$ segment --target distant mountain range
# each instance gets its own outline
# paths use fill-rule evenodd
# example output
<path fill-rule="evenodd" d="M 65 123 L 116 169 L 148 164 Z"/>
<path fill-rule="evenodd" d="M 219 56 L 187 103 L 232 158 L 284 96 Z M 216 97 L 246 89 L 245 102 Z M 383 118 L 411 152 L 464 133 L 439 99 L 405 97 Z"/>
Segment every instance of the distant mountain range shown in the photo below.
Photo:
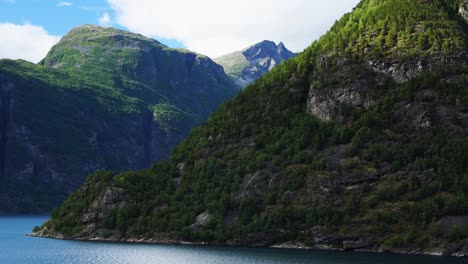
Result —
<path fill-rule="evenodd" d="M 243 50 L 225 55 L 214 59 L 215 62 L 222 66 L 227 74 L 240 86 L 244 87 L 257 79 L 283 61 L 294 57 L 297 55 L 287 49 L 281 41 L 278 45 L 271 41 L 265 40 Z"/>

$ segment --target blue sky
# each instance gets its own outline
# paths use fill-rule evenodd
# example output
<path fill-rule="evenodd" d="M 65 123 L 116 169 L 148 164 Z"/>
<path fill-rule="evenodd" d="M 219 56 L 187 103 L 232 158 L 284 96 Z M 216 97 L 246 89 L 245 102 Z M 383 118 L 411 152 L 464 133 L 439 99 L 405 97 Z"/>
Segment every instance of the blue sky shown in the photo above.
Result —
<path fill-rule="evenodd" d="M 23 24 L 27 22 L 36 25 L 44 26 L 50 34 L 57 35 L 63 35 L 71 28 L 87 23 L 98 24 L 98 19 L 106 12 L 112 12 L 105 0 L 84 0 L 69 2 L 64 1 L 44 0 L 1 0 L 0 18 L 0 22 L 8 22 L 16 24 Z M 58 5 L 62 2 L 62 6 Z M 69 7 L 67 4 L 71 4 Z"/>
<path fill-rule="evenodd" d="M 212 58 L 242 49 L 264 40 L 281 41 L 292 51 L 300 52 L 323 34 L 345 13 L 350 11 L 361 0 L 191 0 L 0 0 L 0 58 L 21 59 L 37 62 L 43 58 L 54 44 L 72 28 L 85 24 L 93 24 L 116 27 L 145 35 L 174 48 L 182 47 L 212 57 Z"/>
<path fill-rule="evenodd" d="M 47 0 L 0 0 L 0 23 L 8 23 L 21 24 L 28 23 L 41 26 L 47 30 L 51 35 L 62 36 L 68 32 L 71 28 L 86 24 L 99 24 L 99 19 L 107 12 L 111 17 L 115 17 L 115 13 L 106 0 L 69 0 L 65 1 Z M 158 40 L 167 45 L 173 47 L 184 47 L 183 44 L 175 40 L 160 38 Z M 123 29 L 127 28 L 114 22 L 111 26 Z"/>

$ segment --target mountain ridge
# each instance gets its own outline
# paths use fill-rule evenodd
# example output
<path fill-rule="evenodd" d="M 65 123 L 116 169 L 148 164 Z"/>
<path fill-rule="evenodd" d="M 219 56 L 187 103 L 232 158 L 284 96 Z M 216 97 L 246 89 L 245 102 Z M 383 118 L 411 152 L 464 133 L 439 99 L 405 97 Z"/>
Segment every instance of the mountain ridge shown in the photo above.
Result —
<path fill-rule="evenodd" d="M 264 40 L 240 51 L 234 52 L 220 57 L 214 58 L 215 62 L 223 66 L 227 74 L 233 78 L 238 85 L 244 87 L 254 81 L 262 75 L 270 70 L 275 66 L 283 61 L 294 57 L 296 54 L 287 49 L 281 41 L 277 46 L 273 41 Z"/>

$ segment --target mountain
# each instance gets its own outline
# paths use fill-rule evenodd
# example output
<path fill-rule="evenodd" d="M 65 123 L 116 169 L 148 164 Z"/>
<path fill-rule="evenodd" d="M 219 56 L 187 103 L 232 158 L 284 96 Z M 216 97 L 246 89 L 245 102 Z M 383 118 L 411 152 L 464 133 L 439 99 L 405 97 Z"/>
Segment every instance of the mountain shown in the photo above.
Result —
<path fill-rule="evenodd" d="M 214 59 L 215 62 L 222 66 L 227 74 L 240 86 L 244 87 L 257 79 L 283 61 L 294 57 L 297 55 L 287 49 L 281 41 L 278 45 L 271 41 L 265 40 L 241 51 L 228 54 Z"/>
<path fill-rule="evenodd" d="M 81 184 L 85 176 L 97 170 L 121 171 L 146 168 L 154 161 L 167 158 L 172 148 L 188 135 L 191 128 L 200 123 L 223 102 L 238 93 L 239 89 L 224 72 L 222 68 L 207 57 L 184 50 L 169 48 L 158 42 L 140 35 L 116 29 L 85 25 L 72 30 L 50 51 L 45 59 L 38 65 L 22 61 L 0 60 L 0 105 L 2 115 L 0 121 L 0 213 L 33 213 L 49 211 L 65 199 L 67 195 Z"/>
<path fill-rule="evenodd" d="M 114 87 L 122 94 L 148 102 L 158 113 L 162 115 L 161 120 L 170 118 L 170 114 L 187 118 L 199 123 L 221 103 L 236 94 L 238 90 L 227 77 L 223 70 L 208 57 L 182 49 L 171 49 L 155 40 L 136 34 L 113 28 L 104 28 L 91 25 L 85 25 L 80 27 L 73 29 L 56 45 L 51 50 L 40 64 L 49 67 L 79 74 L 90 80 L 99 80 L 99 83 Z"/>
<path fill-rule="evenodd" d="M 421 254 L 468 256 L 468 162 L 468 65 L 467 61 L 468 25 L 459 12 L 461 1 L 391 0 L 363 0 L 349 13 L 345 15 L 323 36 L 295 58 L 278 65 L 212 114 L 205 123 L 191 131 L 190 136 L 175 148 L 169 160 L 155 163 L 147 170 L 122 173 L 99 172 L 88 177 L 84 184 L 53 212 L 51 220 L 34 230 L 33 235 L 58 238 L 171 243 L 191 242 L 229 245 L 299 247 Z"/>

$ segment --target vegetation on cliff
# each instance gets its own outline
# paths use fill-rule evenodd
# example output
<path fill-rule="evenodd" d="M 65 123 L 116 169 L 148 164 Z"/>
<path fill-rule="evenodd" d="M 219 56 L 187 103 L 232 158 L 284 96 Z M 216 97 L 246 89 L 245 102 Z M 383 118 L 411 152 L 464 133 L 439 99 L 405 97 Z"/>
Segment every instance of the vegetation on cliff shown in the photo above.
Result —
<path fill-rule="evenodd" d="M 248 87 L 237 97 L 226 103 L 200 126 L 192 130 L 188 138 L 175 148 L 169 160 L 155 163 L 147 170 L 122 173 L 99 172 L 93 175 L 54 212 L 51 220 L 35 231 L 40 235 L 123 240 L 130 238 L 211 241 L 236 245 L 268 245 L 290 241 L 316 247 L 423 252 L 427 251 L 467 255 L 468 175 L 468 107 L 467 24 L 457 14 L 459 1 L 362 0 L 354 10 L 338 21 L 329 32 L 296 57 L 283 63 Z"/>
<path fill-rule="evenodd" d="M 184 50 L 171 49 L 154 40 L 126 31 L 89 25 L 85 25 L 72 30 L 52 49 L 44 60 L 38 65 L 23 61 L 0 60 L 0 94 L 2 114 L 7 113 L 5 120 L 0 122 L 1 145 L 0 168 L 0 213 L 41 213 L 49 211 L 63 201 L 69 193 L 81 184 L 86 175 L 96 171 L 106 169 L 117 171 L 146 168 L 154 161 L 168 157 L 172 148 L 188 135 L 191 128 L 200 123 L 223 102 L 235 95 L 239 89 L 223 71 L 221 67 L 207 57 Z"/>

